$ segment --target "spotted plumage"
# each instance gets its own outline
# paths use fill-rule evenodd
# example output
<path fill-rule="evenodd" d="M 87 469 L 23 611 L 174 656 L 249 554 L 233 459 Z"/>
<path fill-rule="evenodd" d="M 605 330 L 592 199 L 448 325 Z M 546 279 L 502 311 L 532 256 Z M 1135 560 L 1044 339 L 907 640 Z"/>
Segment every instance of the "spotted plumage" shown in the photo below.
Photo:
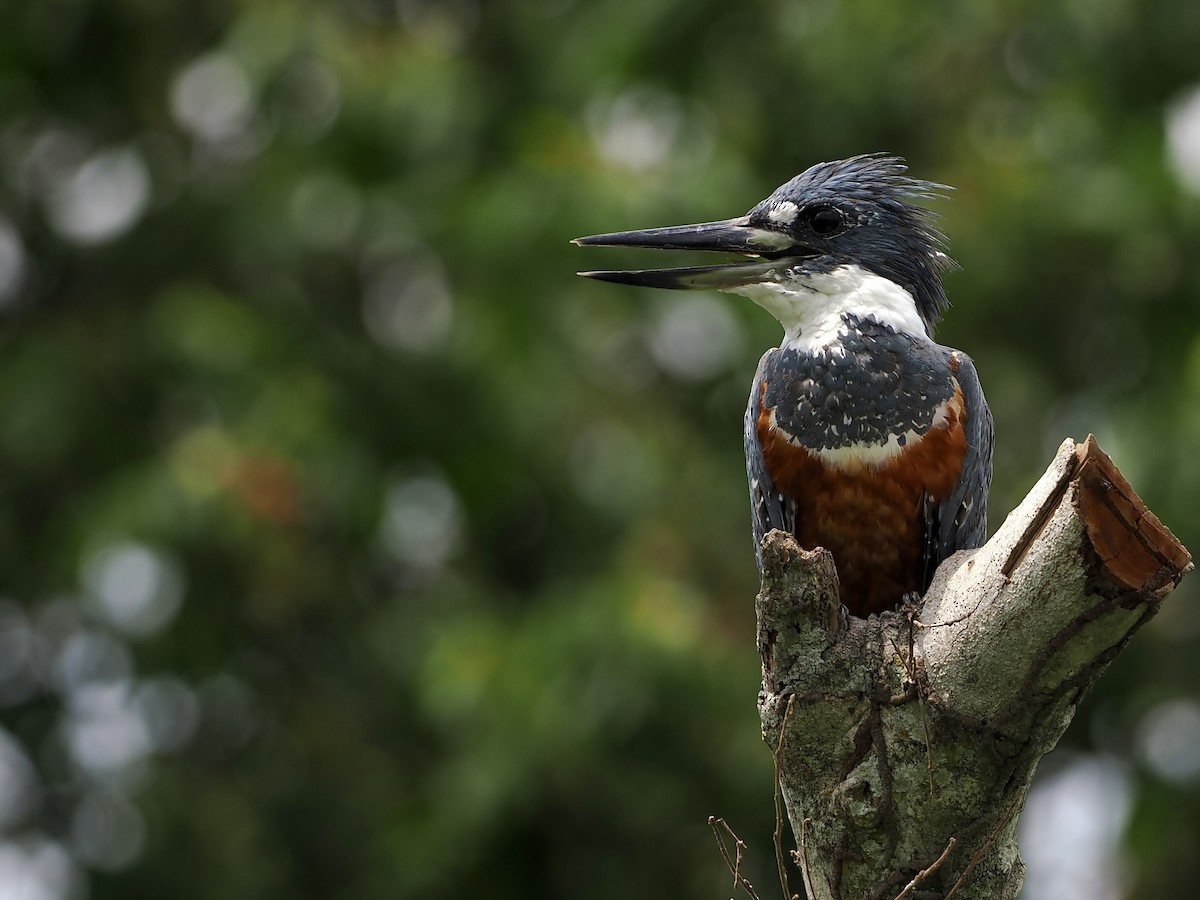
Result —
<path fill-rule="evenodd" d="M 986 535 L 986 504 L 991 475 L 992 421 L 973 365 L 966 355 L 933 342 L 932 330 L 947 305 L 940 274 L 951 265 L 930 213 L 912 201 L 931 197 L 941 186 L 909 178 L 899 158 L 870 155 L 815 166 L 785 184 L 742 217 L 715 223 L 596 236 L 578 243 L 720 250 L 751 256 L 749 262 L 660 270 L 581 273 L 601 280 L 664 288 L 711 288 L 742 294 L 772 313 L 785 328 L 782 342 L 762 357 L 751 390 L 744 426 L 755 548 L 773 527 L 793 532 L 803 546 L 829 548 L 837 565 L 843 602 L 852 614 L 864 616 L 895 607 L 905 595 L 924 591 L 937 565 L 956 550 L 980 546 Z"/>
<path fill-rule="evenodd" d="M 765 390 L 762 402 L 775 411 L 777 423 L 791 438 L 814 449 L 843 448 L 860 443 L 886 442 L 890 435 L 898 435 L 902 443 L 908 433 L 924 434 L 933 424 L 932 412 L 953 394 L 952 378 L 937 346 L 874 321 L 847 314 L 844 318 L 844 337 L 826 347 L 809 351 L 795 346 L 767 353 L 762 379 Z"/>

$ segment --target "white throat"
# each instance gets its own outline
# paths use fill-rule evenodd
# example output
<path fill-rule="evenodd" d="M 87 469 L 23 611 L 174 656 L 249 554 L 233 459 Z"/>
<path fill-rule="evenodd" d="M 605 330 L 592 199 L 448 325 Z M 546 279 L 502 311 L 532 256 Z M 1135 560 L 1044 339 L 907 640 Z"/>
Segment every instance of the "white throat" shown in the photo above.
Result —
<path fill-rule="evenodd" d="M 894 282 L 855 265 L 844 265 L 826 273 L 806 274 L 803 278 L 780 282 L 765 282 L 732 288 L 731 292 L 746 296 L 772 314 L 783 326 L 785 334 L 781 347 L 814 350 L 830 347 L 846 332 L 845 313 L 868 318 L 890 326 L 898 332 L 925 338 L 927 333 L 911 293 Z"/>

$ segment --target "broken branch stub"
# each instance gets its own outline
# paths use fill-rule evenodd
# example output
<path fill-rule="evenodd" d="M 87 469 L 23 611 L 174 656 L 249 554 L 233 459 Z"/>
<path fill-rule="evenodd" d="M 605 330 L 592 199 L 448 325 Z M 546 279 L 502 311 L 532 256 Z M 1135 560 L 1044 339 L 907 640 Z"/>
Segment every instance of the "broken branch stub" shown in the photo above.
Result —
<path fill-rule="evenodd" d="M 1087 688 L 1192 567 L 1190 555 L 1144 505 L 1091 436 L 1083 445 L 1065 441 L 1046 473 L 983 548 L 954 555 L 940 567 L 919 609 L 888 613 L 865 620 L 841 617 L 833 558 L 824 550 L 803 551 L 789 534 L 775 530 L 763 538 L 763 585 L 756 604 L 764 686 L 759 699 L 765 740 L 775 748 L 788 698 L 794 698 L 780 754 L 780 783 L 811 900 L 891 900 L 928 869 L 913 895 L 978 900 L 1017 897 L 1025 870 L 1016 849 L 1015 826 L 1039 760 L 1056 744 Z"/>

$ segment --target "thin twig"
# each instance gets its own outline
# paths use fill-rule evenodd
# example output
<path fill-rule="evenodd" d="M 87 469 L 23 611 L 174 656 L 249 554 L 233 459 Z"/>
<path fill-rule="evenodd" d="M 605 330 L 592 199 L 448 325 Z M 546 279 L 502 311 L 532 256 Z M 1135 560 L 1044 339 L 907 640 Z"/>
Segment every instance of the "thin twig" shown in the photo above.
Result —
<path fill-rule="evenodd" d="M 956 844 L 956 839 L 951 837 L 946 847 L 938 858 L 928 867 L 920 871 L 894 900 L 905 900 L 912 892 L 944 863 Z"/>
<path fill-rule="evenodd" d="M 918 697 L 918 704 L 924 733 L 927 761 L 927 769 L 929 778 L 930 794 L 931 799 L 936 798 L 936 792 L 932 746 L 930 739 L 926 704 L 924 697 Z"/>
<path fill-rule="evenodd" d="M 810 898 L 816 896 L 812 884 L 807 849 L 807 829 L 812 819 L 806 817 L 801 821 L 800 850 L 794 854 L 800 865 L 806 895 Z"/>
<path fill-rule="evenodd" d="M 795 699 L 794 695 L 789 697 L 781 723 L 778 741 L 773 755 L 774 761 L 774 783 L 775 825 L 773 840 L 778 873 L 785 900 L 791 900 L 792 896 L 788 878 L 785 859 L 782 848 L 782 839 L 783 819 L 782 802 L 783 790 L 781 780 L 781 758 L 786 732 L 788 718 L 792 710 Z"/>
<path fill-rule="evenodd" d="M 932 749 L 929 732 L 927 709 L 924 696 L 920 690 L 916 671 L 915 648 L 915 627 L 920 609 L 920 605 L 912 605 L 906 609 L 906 616 L 908 623 L 908 657 L 905 661 L 905 670 L 911 684 L 910 690 L 914 693 L 918 701 L 920 715 L 923 728 L 925 742 L 930 791 L 930 798 L 936 798 L 936 790 Z"/>
<path fill-rule="evenodd" d="M 746 845 L 736 834 L 728 824 L 724 818 L 709 816 L 708 823 L 716 838 L 721 855 L 733 877 L 733 887 L 735 891 L 739 886 L 754 900 L 761 900 L 750 881 L 740 874 L 740 866 Z M 726 844 L 717 826 L 724 828 L 734 842 L 735 857 L 731 859 Z"/>
<path fill-rule="evenodd" d="M 1021 797 L 1019 792 L 1001 820 L 986 841 L 972 857 L 962 874 L 946 895 L 944 900 L 950 900 L 959 889 L 963 885 L 975 866 L 980 862 L 990 849 L 1001 832 L 1013 816 L 1019 804 Z"/>
<path fill-rule="evenodd" d="M 933 629 L 952 626 L 962 623 L 979 611 L 984 602 L 985 598 L 981 597 L 971 609 L 952 619 L 937 622 L 927 623 L 915 618 L 913 619 L 913 623 L 916 627 L 924 629 Z"/>
<path fill-rule="evenodd" d="M 726 825 L 725 820 L 714 816 L 709 816 L 708 822 L 716 840 L 722 857 L 730 871 L 734 874 L 736 879 L 737 869 L 730 858 L 726 847 L 724 841 L 717 828 L 718 824 L 722 825 Z"/>

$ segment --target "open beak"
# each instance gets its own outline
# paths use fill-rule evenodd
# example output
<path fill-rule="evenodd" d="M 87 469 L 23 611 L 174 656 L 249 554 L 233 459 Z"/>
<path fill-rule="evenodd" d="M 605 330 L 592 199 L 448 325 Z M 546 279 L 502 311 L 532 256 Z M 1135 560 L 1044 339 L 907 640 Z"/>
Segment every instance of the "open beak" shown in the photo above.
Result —
<path fill-rule="evenodd" d="M 746 216 L 717 222 L 596 235 L 578 238 L 572 242 L 578 245 L 620 246 L 668 249 L 715 251 L 751 256 L 751 260 L 716 265 L 644 270 L 588 271 L 577 274 L 593 279 L 637 286 L 673 289 L 697 289 L 722 290 L 768 280 L 771 273 L 816 255 L 818 251 L 795 243 L 793 239 L 782 233 L 750 225 Z"/>

